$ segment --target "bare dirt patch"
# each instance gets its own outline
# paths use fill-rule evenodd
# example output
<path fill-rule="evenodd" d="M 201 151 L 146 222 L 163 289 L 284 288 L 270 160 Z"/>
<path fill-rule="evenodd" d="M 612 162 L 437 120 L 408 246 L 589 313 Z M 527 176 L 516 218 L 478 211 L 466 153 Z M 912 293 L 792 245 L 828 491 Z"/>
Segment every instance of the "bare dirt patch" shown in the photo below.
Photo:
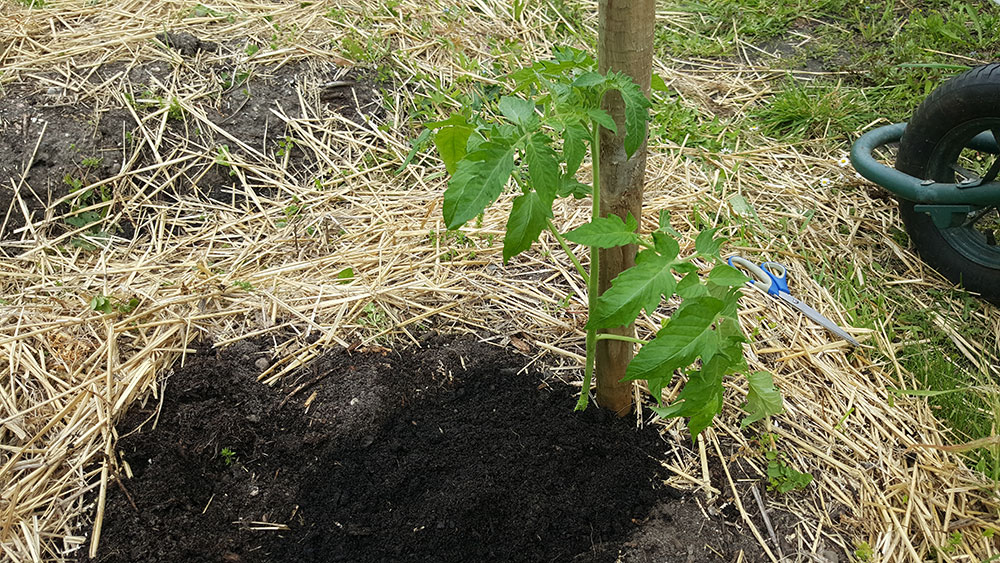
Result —
<path fill-rule="evenodd" d="M 610 420 L 597 408 L 574 414 L 571 389 L 525 369 L 526 358 L 471 340 L 437 339 L 428 347 L 397 351 L 331 352 L 278 390 L 258 384 L 254 378 L 268 353 L 247 341 L 218 354 L 206 350 L 166 380 L 164 401 L 134 409 L 120 425 L 119 451 L 135 475 L 111 489 L 99 562 L 179 561 L 617 561 L 689 560 L 696 561 L 765 561 L 753 538 L 723 515 L 706 519 L 695 498 L 663 484 L 665 472 L 658 460 L 670 446 L 654 429 L 636 430 L 634 421 Z"/>

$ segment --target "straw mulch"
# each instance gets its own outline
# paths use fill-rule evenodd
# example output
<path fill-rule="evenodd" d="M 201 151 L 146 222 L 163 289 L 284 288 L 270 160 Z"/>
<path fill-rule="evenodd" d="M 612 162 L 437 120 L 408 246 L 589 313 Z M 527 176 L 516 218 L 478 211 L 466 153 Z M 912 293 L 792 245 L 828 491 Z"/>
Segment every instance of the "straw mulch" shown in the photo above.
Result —
<path fill-rule="evenodd" d="M 440 198 L 446 182 L 440 162 L 425 154 L 396 176 L 414 133 L 406 117 L 416 93 L 433 91 L 432 81 L 476 83 L 473 66 L 514 65 L 545 55 L 555 27 L 593 34 L 596 6 L 568 3 L 583 16 L 583 24 L 532 2 L 516 22 L 507 3 L 481 0 L 463 5 L 403 2 L 392 10 L 362 3 L 342 3 L 333 19 L 325 3 L 131 1 L 98 8 L 85 1 L 51 2 L 44 10 L 7 6 L 0 22 L 0 87 L 22 82 L 66 88 L 69 103 L 125 108 L 126 77 L 95 86 L 84 81 L 100 65 L 162 62 L 172 69 L 159 86 L 164 97 L 178 99 L 188 128 L 208 132 L 216 144 L 169 134 L 167 107 L 139 115 L 137 154 L 126 154 L 120 173 L 102 180 L 112 191 L 106 226 L 129 221 L 140 234 L 134 239 L 93 239 L 94 253 L 75 248 L 54 203 L 46 217 L 34 215 L 14 240 L 0 242 L 0 351 L 0 547 L 13 561 L 60 561 L 98 546 L 105 494 L 117 472 L 114 423 L 134 401 L 159 401 L 158 381 L 203 337 L 221 346 L 249 337 L 271 338 L 278 360 L 261 378 L 272 384 L 331 346 L 405 345 L 426 328 L 474 333 L 486 341 L 523 348 L 551 372 L 579 382 L 586 298 L 567 258 L 551 239 L 505 267 L 500 257 L 504 204 L 459 236 L 441 235 Z M 734 490 L 739 511 L 772 558 L 808 559 L 830 545 L 845 556 L 864 540 L 881 561 L 976 560 L 998 553 L 983 531 L 997 529 L 994 489 L 965 467 L 959 454 L 937 447 L 950 443 L 924 402 L 889 394 L 886 389 L 915 386 L 896 360 L 890 318 L 875 320 L 876 331 L 853 330 L 865 349 L 853 352 L 811 323 L 756 291 L 747 291 L 740 317 L 753 341 L 747 349 L 752 368 L 772 371 L 787 408 L 766 427 L 793 467 L 816 476 L 806 493 L 767 496 L 766 502 L 748 502 L 746 477 L 763 474 L 765 448 L 737 429 L 745 383 L 730 381 L 725 411 L 707 439 L 662 461 L 674 471 L 673 484 L 706 492 L 708 505 Z M 811 273 L 835 272 L 890 299 L 892 310 L 922 309 L 925 290 L 943 283 L 887 234 L 900 224 L 891 204 L 836 162 L 843 154 L 824 152 L 829 143 L 794 146 L 775 143 L 748 129 L 730 151 L 711 153 L 699 147 L 653 142 L 648 166 L 647 217 L 667 208 L 690 250 L 700 216 L 733 237 L 728 250 L 751 258 L 780 260 L 789 266 L 794 293 L 846 327 L 849 316 Z M 218 143 L 239 147 L 242 141 L 207 119 L 214 65 L 235 63 L 264 75 L 300 63 L 296 112 L 272 111 L 271 127 L 282 127 L 306 157 L 292 164 L 272 147 L 243 146 L 230 165 L 240 193 L 227 204 L 202 197 L 194 174 L 216 159 Z M 381 110 L 354 122 L 324 108 L 315 91 L 323 86 L 318 68 L 349 64 L 343 44 L 368 38 L 383 46 L 396 86 L 381 93 Z M 680 92 L 700 92 L 687 101 L 738 115 L 759 102 L 773 76 L 747 65 L 660 59 L 655 69 Z M 220 43 L 220 50 L 183 58 L 152 40 L 166 28 Z M 586 220 L 586 203 L 560 205 L 555 221 L 567 229 Z M 137 298 L 135 309 L 104 314 L 88 306 L 96 295 L 120 304 Z M 964 343 L 971 358 L 992 357 L 990 343 Z M 709 465 L 722 459 L 727 481 L 709 483 Z M 768 547 L 778 535 L 797 546 L 796 553 L 780 553 Z M 521 42 L 520 55 L 502 54 L 495 46 L 511 38 Z M 684 434 L 681 421 L 656 421 L 664 433 Z M 963 340 L 944 308 L 941 326 Z M 955 531 L 965 532 L 963 542 L 945 551 Z M 648 332 L 660 320 L 647 317 L 639 328 Z M 267 47 L 248 55 L 246 41 Z M 22 212 L 17 200 L 0 215 Z M 769 516 L 790 512 L 777 527 Z M 4 190 L 21 179 L 4 178 Z"/>

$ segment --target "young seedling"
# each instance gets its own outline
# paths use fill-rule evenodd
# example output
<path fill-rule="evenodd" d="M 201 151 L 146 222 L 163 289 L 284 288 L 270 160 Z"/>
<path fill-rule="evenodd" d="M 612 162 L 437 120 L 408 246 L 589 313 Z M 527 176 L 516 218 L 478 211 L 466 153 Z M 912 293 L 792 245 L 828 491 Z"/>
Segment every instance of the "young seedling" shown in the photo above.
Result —
<path fill-rule="evenodd" d="M 282 139 L 279 139 L 277 143 L 278 147 L 275 153 L 278 159 L 283 158 L 291 152 L 295 145 L 295 141 L 292 137 L 286 136 Z"/>
<path fill-rule="evenodd" d="M 954 553 L 961 544 L 963 543 L 964 537 L 961 531 L 953 531 L 949 536 L 947 543 L 942 550 L 945 553 L 950 554 Z"/>
<path fill-rule="evenodd" d="M 115 312 L 126 314 L 131 313 L 139 304 L 139 299 L 134 297 L 125 302 L 115 298 L 102 295 L 95 295 L 88 304 L 90 309 L 104 314 L 108 314 Z"/>
<path fill-rule="evenodd" d="M 786 493 L 795 490 L 800 490 L 804 489 L 812 482 L 813 478 L 811 474 L 798 471 L 788 465 L 785 461 L 785 455 L 777 451 L 772 450 L 765 453 L 766 457 L 769 461 L 767 469 L 767 474 L 769 482 L 768 488 L 779 493 Z"/>
<path fill-rule="evenodd" d="M 95 169 L 100 167 L 103 162 L 103 157 L 87 157 L 82 159 L 81 163 L 81 167 Z"/>
<path fill-rule="evenodd" d="M 242 290 L 247 292 L 251 292 L 255 290 L 254 286 L 251 282 L 239 280 L 235 280 L 232 285 Z"/>
<path fill-rule="evenodd" d="M 445 225 L 453 230 L 480 216 L 512 184 L 515 190 L 503 245 L 504 262 L 527 250 L 546 230 L 553 236 L 587 285 L 589 317 L 586 327 L 586 359 L 583 387 L 577 410 L 587 407 L 595 362 L 596 343 L 601 339 L 623 340 L 643 345 L 627 367 L 625 380 L 646 380 L 661 416 L 686 416 L 692 436 L 696 437 L 722 408 L 724 376 L 748 370 L 741 347 L 745 340 L 736 315 L 740 287 L 748 280 L 741 272 L 722 262 L 718 253 L 724 239 L 715 237 L 715 229 L 704 230 L 696 239 L 694 252 L 683 256 L 667 212 L 661 211 L 657 230 L 640 236 L 636 217 L 600 216 L 600 128 L 618 131 L 615 121 L 600 107 L 603 96 L 613 91 L 625 101 L 625 151 L 630 157 L 644 140 L 650 102 L 630 77 L 614 72 L 599 74 L 592 56 L 574 48 L 555 48 L 554 57 L 510 74 L 511 91 L 484 106 L 490 111 L 475 115 L 467 110 L 442 121 L 427 124 L 434 145 L 450 176 L 443 207 Z M 636 244 L 640 247 L 635 266 L 616 277 L 607 291 L 598 296 L 598 249 Z M 746 424 L 781 411 L 781 400 L 769 373 L 750 374 Z M 675 294 L 682 301 L 650 342 L 600 331 L 631 324 L 644 309 L 650 315 Z M 552 221 L 554 200 L 568 196 L 592 199 L 592 221 L 563 234 Z M 662 392 L 678 370 L 688 378 L 675 403 L 663 405 Z M 584 184 L 576 178 L 589 149 L 592 163 L 591 184 Z M 589 272 L 574 254 L 569 242 L 589 247 Z M 711 265 L 707 278 L 699 273 Z"/>
<path fill-rule="evenodd" d="M 857 544 L 854 553 L 855 557 L 860 561 L 868 561 L 872 559 L 874 553 L 869 543 L 865 541 L 862 541 Z"/>
<path fill-rule="evenodd" d="M 115 229 L 113 225 L 102 228 L 102 223 L 107 216 L 109 208 L 108 206 L 95 207 L 101 203 L 108 203 L 114 197 L 107 185 L 102 185 L 96 188 L 88 188 L 84 179 L 77 178 L 67 173 L 64 178 L 64 182 L 70 187 L 70 191 L 75 196 L 71 203 L 70 213 L 64 219 L 65 223 L 73 229 L 82 229 L 81 236 L 73 237 L 70 241 L 71 246 L 88 251 L 96 251 L 98 246 L 89 241 L 107 241 Z"/>
<path fill-rule="evenodd" d="M 167 116 L 168 120 L 183 121 L 184 117 L 185 111 L 177 98 L 172 98 L 167 106 Z"/>
<path fill-rule="evenodd" d="M 236 172 L 231 161 L 231 156 L 228 145 L 224 144 L 218 146 L 214 163 L 229 169 L 229 176 L 235 176 Z"/>

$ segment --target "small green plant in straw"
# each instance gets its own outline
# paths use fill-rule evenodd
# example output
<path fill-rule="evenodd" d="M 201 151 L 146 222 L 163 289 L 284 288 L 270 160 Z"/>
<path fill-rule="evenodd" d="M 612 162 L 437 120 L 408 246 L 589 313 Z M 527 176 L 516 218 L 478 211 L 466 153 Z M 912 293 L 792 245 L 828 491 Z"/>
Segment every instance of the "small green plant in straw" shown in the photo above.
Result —
<path fill-rule="evenodd" d="M 792 491 L 805 489 L 813 480 L 813 476 L 805 472 L 799 472 L 786 463 L 786 457 L 783 453 L 773 450 L 765 453 L 768 460 L 767 473 L 769 483 L 768 488 L 781 493 L 787 493 Z"/>
<path fill-rule="evenodd" d="M 587 407 L 595 362 L 596 343 L 601 339 L 627 340 L 643 345 L 627 367 L 626 380 L 646 380 L 661 416 L 687 416 L 690 431 L 696 438 L 722 408 L 724 376 L 749 370 L 741 350 L 745 339 L 737 319 L 737 301 L 747 277 L 720 259 L 719 251 L 724 239 L 715 237 L 715 229 L 705 230 L 697 237 L 693 254 L 682 256 L 676 235 L 669 223 L 669 212 L 661 211 L 657 230 L 640 236 L 636 217 L 600 216 L 600 127 L 617 132 L 617 124 L 601 106 L 602 96 L 615 91 L 625 100 L 624 147 L 630 158 L 644 141 L 650 101 L 627 75 L 613 72 L 598 74 L 594 59 L 585 52 L 569 48 L 555 48 L 553 60 L 540 61 L 509 76 L 510 93 L 486 102 L 481 113 L 466 109 L 445 120 L 426 124 L 434 145 L 451 178 L 444 195 L 443 216 L 448 229 L 457 229 L 480 215 L 513 184 L 515 190 L 503 244 L 504 262 L 529 249 L 545 230 L 555 238 L 587 285 L 589 317 L 586 327 L 586 358 L 584 383 L 577 410 Z M 632 337 L 601 333 L 602 329 L 629 325 L 644 311 L 652 314 L 664 299 L 680 296 L 681 303 L 648 343 Z M 749 378 L 746 424 L 781 411 L 781 399 L 769 373 L 756 373 Z M 598 249 L 635 244 L 640 248 L 634 266 L 617 276 L 608 290 L 598 296 Z M 555 200 L 568 197 L 592 199 L 592 221 L 563 234 L 552 221 Z M 662 392 L 679 369 L 688 380 L 674 403 L 662 404 Z M 588 246 L 590 254 L 589 272 L 574 254 L 568 242 Z M 592 184 L 579 182 L 578 172 L 590 148 Z M 712 266 L 705 278 L 699 274 L 705 264 Z"/>

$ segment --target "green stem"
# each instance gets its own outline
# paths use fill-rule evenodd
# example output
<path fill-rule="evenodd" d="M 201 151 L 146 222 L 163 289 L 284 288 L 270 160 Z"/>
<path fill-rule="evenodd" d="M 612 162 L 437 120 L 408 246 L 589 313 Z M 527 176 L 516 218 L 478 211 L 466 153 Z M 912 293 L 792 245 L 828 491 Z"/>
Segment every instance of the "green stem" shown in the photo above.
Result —
<path fill-rule="evenodd" d="M 588 328 L 586 334 L 586 354 L 584 379 L 580 397 L 574 410 L 585 410 L 589 401 L 589 394 L 592 383 L 595 364 L 597 343 L 597 329 Z M 600 149 L 599 125 L 594 121 L 591 128 L 592 132 L 591 148 L 592 158 L 592 219 L 600 216 L 600 181 L 599 177 Z M 599 276 L 599 249 L 595 247 L 589 247 L 591 260 L 590 267 L 590 275 L 587 281 L 588 291 L 588 312 L 592 313 L 596 307 L 599 288 L 598 284 Z"/>
<path fill-rule="evenodd" d="M 576 256 L 567 244 L 564 238 L 555 227 L 551 219 L 546 219 L 548 229 L 554 236 L 564 251 L 569 257 L 584 281 L 585 284 L 589 284 L 590 276 L 579 261 Z"/>
<path fill-rule="evenodd" d="M 606 340 L 615 340 L 629 342 L 638 344 L 642 345 L 647 343 L 646 341 L 640 338 L 633 337 L 608 333 L 601 333 L 596 336 L 597 341 Z"/>

